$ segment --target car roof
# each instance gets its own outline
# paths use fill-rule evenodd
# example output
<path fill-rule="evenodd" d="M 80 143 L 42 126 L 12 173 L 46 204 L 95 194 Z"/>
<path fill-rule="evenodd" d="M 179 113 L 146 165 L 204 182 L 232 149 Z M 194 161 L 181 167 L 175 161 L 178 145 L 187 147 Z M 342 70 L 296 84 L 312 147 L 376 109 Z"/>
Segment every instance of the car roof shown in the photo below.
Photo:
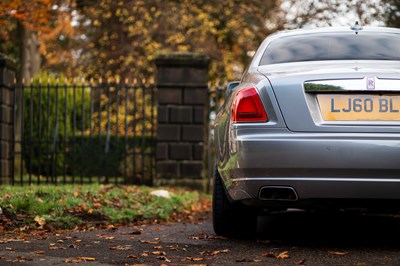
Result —
<path fill-rule="evenodd" d="M 324 27 L 316 28 L 298 29 L 286 30 L 278 31 L 266 37 L 266 39 L 273 39 L 282 37 L 286 36 L 305 35 L 309 34 L 328 33 L 340 33 L 357 32 L 361 33 L 364 32 L 395 33 L 400 34 L 400 29 L 396 28 L 384 27 L 380 27 L 364 26 L 359 30 L 355 30 L 350 27 Z"/>
<path fill-rule="evenodd" d="M 361 34 L 363 32 L 374 33 L 372 32 L 381 33 L 385 33 L 400 34 L 400 29 L 387 27 L 380 27 L 364 26 L 359 30 L 354 30 L 349 26 L 345 27 L 322 27 L 316 28 L 298 29 L 278 31 L 266 37 L 259 47 L 249 67 L 250 72 L 256 71 L 259 65 L 262 55 L 269 43 L 279 38 L 283 38 L 291 36 L 310 35 L 318 34 L 331 33 L 345 33 L 347 34 L 352 32 L 356 33 L 357 32 Z"/>

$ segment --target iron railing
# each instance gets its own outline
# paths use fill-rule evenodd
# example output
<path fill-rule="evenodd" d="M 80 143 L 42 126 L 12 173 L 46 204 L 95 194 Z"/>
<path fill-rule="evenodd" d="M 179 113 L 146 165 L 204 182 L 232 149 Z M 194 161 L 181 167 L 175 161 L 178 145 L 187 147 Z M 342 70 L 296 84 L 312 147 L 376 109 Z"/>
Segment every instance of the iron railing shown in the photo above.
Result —
<path fill-rule="evenodd" d="M 62 84 L 48 82 L 47 84 L 35 83 L 28 85 L 15 86 L 15 102 L 14 123 L 15 135 L 14 174 L 11 180 L 12 184 L 71 183 L 104 183 L 127 184 L 144 184 L 151 185 L 154 177 L 155 134 L 156 130 L 155 85 L 146 84 L 99 83 Z"/>

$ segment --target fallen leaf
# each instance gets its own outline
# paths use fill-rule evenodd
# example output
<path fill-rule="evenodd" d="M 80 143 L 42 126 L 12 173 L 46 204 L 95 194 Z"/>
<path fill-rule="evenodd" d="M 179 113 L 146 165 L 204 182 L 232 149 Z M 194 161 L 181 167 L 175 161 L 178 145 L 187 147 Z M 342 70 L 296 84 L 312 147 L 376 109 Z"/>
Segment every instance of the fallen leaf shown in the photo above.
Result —
<path fill-rule="evenodd" d="M 151 254 L 156 255 L 164 255 L 165 257 L 166 253 L 167 252 L 161 251 L 154 251 L 152 252 L 151 253 Z"/>
<path fill-rule="evenodd" d="M 159 245 L 160 246 L 155 246 L 152 248 L 157 249 L 163 249 L 163 246 Z"/>
<path fill-rule="evenodd" d="M 98 208 L 102 207 L 102 204 L 97 202 L 95 202 L 94 204 L 93 202 L 93 207 Z"/>
<path fill-rule="evenodd" d="M 74 241 L 77 243 L 79 243 L 83 241 L 78 239 Z"/>
<path fill-rule="evenodd" d="M 132 259 L 138 259 L 138 257 L 134 255 L 130 255 L 128 256 L 127 257 L 127 258 Z"/>
<path fill-rule="evenodd" d="M 155 241 L 143 240 L 139 240 L 139 242 L 149 244 L 155 245 L 159 245 L 161 243 L 159 241 Z"/>
<path fill-rule="evenodd" d="M 128 250 L 132 249 L 132 247 L 128 245 L 126 246 L 120 246 L 110 247 L 111 250 Z"/>
<path fill-rule="evenodd" d="M 79 263 L 82 261 L 78 259 L 65 259 L 64 262 L 67 263 Z"/>
<path fill-rule="evenodd" d="M 15 251 L 15 249 L 10 247 L 6 247 L 5 250 L 8 251 Z"/>
<path fill-rule="evenodd" d="M 20 262 L 33 261 L 33 260 L 32 258 L 22 257 L 24 256 L 19 256 L 12 262 Z"/>
<path fill-rule="evenodd" d="M 204 251 L 199 253 L 202 255 L 206 255 L 213 256 L 217 255 L 221 253 L 228 253 L 229 251 L 229 249 L 224 249 L 224 250 L 208 251 Z"/>
<path fill-rule="evenodd" d="M 297 265 L 304 265 L 306 260 L 307 259 L 303 259 L 294 263 Z"/>
<path fill-rule="evenodd" d="M 285 252 L 281 252 L 278 256 L 275 257 L 278 259 L 285 259 L 289 258 L 289 256 L 288 251 L 283 251 Z"/>
<path fill-rule="evenodd" d="M 187 257 L 184 259 L 191 261 L 202 261 L 206 259 L 198 257 L 197 258 L 191 257 Z"/>
<path fill-rule="evenodd" d="M 143 232 L 141 231 L 137 229 L 128 234 L 133 235 L 139 235 Z"/>
<path fill-rule="evenodd" d="M 83 261 L 96 261 L 96 258 L 90 257 L 77 257 Z"/>
<path fill-rule="evenodd" d="M 169 263 L 172 261 L 167 258 L 168 257 L 162 256 L 158 256 L 157 259 L 162 260 Z"/>
<path fill-rule="evenodd" d="M 350 253 L 348 252 L 344 252 L 332 251 L 328 251 L 329 254 L 334 255 L 346 255 Z"/>
<path fill-rule="evenodd" d="M 37 250 L 32 252 L 34 254 L 45 254 L 45 251 L 41 250 Z"/>
<path fill-rule="evenodd" d="M 46 224 L 46 219 L 44 217 L 36 216 L 34 219 L 34 221 L 38 223 L 39 226 L 42 226 Z"/>
<path fill-rule="evenodd" d="M 175 246 L 167 246 L 167 248 L 171 249 L 169 250 L 178 251 L 179 250 L 179 246 L 177 245 Z"/>
<path fill-rule="evenodd" d="M 118 230 L 118 227 L 114 226 L 116 225 L 111 224 L 107 226 L 107 229 Z"/>

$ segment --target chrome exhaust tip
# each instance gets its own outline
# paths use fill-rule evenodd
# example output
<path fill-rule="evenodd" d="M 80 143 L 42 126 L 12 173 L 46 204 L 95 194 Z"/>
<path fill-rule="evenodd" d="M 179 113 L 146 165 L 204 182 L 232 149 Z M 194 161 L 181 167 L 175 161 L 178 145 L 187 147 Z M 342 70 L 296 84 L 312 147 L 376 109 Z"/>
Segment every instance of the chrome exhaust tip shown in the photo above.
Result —
<path fill-rule="evenodd" d="M 259 199 L 262 200 L 287 201 L 297 201 L 298 197 L 297 193 L 294 188 L 287 186 L 265 186 L 260 189 L 259 195 Z"/>

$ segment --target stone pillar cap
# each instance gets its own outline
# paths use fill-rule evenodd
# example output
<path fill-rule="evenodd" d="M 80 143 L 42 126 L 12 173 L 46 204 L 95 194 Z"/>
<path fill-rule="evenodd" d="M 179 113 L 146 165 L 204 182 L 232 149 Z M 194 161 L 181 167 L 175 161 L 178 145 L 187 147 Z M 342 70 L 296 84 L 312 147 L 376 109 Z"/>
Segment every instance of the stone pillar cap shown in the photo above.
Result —
<path fill-rule="evenodd" d="M 175 53 L 164 54 L 160 54 L 155 60 L 155 64 L 159 67 L 175 67 L 179 66 L 190 67 L 206 67 L 208 66 L 210 62 L 210 58 L 208 56 L 201 54 L 195 53 L 191 53 L 173 52 Z"/>

